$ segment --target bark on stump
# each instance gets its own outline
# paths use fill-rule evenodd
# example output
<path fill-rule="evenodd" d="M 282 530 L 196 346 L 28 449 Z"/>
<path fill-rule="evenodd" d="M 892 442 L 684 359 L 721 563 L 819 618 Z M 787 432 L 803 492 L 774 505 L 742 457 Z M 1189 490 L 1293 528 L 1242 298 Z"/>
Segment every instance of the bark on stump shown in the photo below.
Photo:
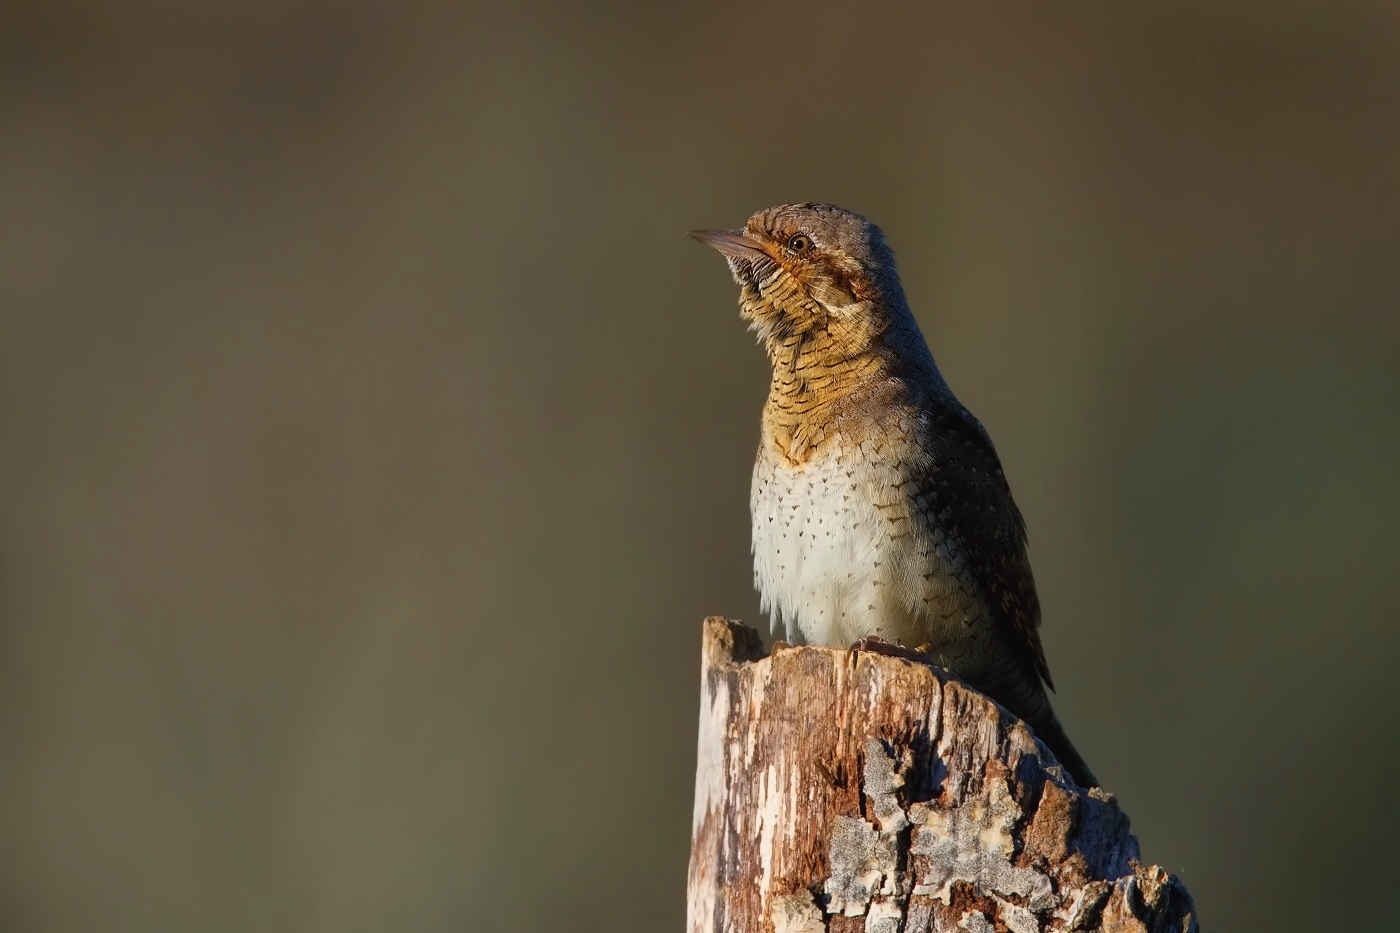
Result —
<path fill-rule="evenodd" d="M 716 617 L 705 621 L 698 759 L 688 899 L 689 933 L 977 933 L 1079 930 L 1115 933 L 1196 933 L 1193 901 L 1179 880 L 1159 867 L 1142 865 L 1128 819 L 1106 791 L 1078 788 L 1024 723 L 943 671 L 914 658 L 861 650 L 779 646 L 766 658 L 755 630 Z"/>

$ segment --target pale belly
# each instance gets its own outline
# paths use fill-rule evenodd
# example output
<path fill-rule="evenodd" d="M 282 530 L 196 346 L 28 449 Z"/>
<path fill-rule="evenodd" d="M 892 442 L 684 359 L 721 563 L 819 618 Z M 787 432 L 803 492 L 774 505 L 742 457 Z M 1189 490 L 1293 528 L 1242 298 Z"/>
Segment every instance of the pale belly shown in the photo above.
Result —
<path fill-rule="evenodd" d="M 789 642 L 844 646 L 870 635 L 913 647 L 927 644 L 948 649 L 950 663 L 987 636 L 990 620 L 955 542 L 941 532 L 917 499 L 917 488 L 895 465 L 855 452 L 845 457 L 835 445 L 796 468 L 777 458 L 761 457 L 755 467 L 751 496 L 752 534 L 755 580 L 766 613 Z"/>

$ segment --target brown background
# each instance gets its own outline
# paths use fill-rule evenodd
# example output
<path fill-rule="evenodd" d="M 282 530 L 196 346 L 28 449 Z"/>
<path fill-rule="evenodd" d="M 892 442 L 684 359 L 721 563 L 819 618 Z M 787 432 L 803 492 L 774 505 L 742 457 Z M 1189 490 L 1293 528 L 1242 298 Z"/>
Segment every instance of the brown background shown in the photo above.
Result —
<path fill-rule="evenodd" d="M 689 825 L 700 617 L 712 612 L 759 621 L 747 550 L 747 488 L 766 364 L 736 317 L 736 292 L 717 257 L 683 235 L 783 200 L 826 199 L 870 213 L 900 251 L 907 290 L 949 381 L 994 435 L 1030 527 L 1061 716 L 1084 754 L 1129 810 L 1148 856 L 1183 875 L 1214 930 L 1397 929 L 1396 697 L 1400 420 L 1400 8 L 1392 2 L 1185 2 L 1161 9 L 780 4 L 501 5 L 329 3 L 17 3 L 0 12 L 0 928 L 17 931 L 680 930 Z"/>

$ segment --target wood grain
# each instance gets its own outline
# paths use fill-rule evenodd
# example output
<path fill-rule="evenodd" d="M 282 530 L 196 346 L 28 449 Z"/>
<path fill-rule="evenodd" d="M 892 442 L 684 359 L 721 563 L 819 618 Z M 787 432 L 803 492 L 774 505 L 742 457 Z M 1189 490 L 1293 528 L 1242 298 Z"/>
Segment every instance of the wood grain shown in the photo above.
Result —
<path fill-rule="evenodd" d="M 697 774 L 688 900 L 689 933 L 899 933 L 1094 930 L 1124 933 L 1198 930 L 1192 900 L 1181 882 L 1159 867 L 1143 865 L 1128 819 L 1106 791 L 1077 787 L 1025 724 L 943 671 L 899 649 L 853 650 L 778 645 L 765 657 L 756 631 L 714 617 L 705 621 Z"/>

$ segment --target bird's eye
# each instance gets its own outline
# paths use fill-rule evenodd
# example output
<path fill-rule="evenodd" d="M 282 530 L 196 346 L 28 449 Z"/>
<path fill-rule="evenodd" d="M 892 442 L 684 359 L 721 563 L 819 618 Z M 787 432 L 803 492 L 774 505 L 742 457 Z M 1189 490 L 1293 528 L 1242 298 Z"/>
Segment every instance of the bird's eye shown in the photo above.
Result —
<path fill-rule="evenodd" d="M 813 246 L 813 242 L 807 235 L 798 233 L 788 238 L 787 245 L 788 250 L 794 253 L 802 253 L 810 250 Z"/>

